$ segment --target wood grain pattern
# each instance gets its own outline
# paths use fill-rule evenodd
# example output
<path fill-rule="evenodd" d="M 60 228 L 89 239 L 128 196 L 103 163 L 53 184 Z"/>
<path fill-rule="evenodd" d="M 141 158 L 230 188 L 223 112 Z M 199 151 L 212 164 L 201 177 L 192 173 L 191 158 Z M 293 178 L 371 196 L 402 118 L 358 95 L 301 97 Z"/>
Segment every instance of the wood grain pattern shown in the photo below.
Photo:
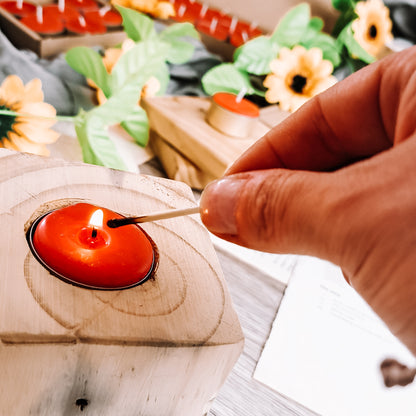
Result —
<path fill-rule="evenodd" d="M 164 168 L 168 177 L 175 180 L 184 182 L 194 189 L 202 190 L 208 183 L 216 179 L 214 175 L 204 172 L 188 159 L 177 151 L 178 150 L 166 141 L 153 130 L 151 130 L 149 144 L 153 151 L 158 157 Z"/>
<path fill-rule="evenodd" d="M 128 216 L 196 205 L 191 190 L 183 184 L 171 181 L 81 164 L 71 163 L 0 150 L 0 224 L 4 237 L 0 243 L 0 256 L 3 274 L 0 284 L 0 365 L 9 376 L 0 390 L 0 414 L 78 414 L 79 408 L 73 404 L 85 389 L 89 397 L 88 414 L 202 415 L 241 352 L 243 336 L 224 281 L 223 275 L 206 230 L 195 216 L 142 224 L 145 230 L 157 244 L 160 254 L 159 268 L 154 278 L 132 289 L 108 292 L 84 289 L 67 284 L 49 274 L 34 258 L 28 247 L 24 232 L 35 218 L 51 209 L 82 201 L 102 206 Z M 23 378 L 26 400 L 17 407 L 13 398 Z M 58 384 L 60 391 L 51 394 Z M 133 367 L 137 370 L 134 376 L 130 372 Z"/>
<path fill-rule="evenodd" d="M 144 100 L 142 104 L 146 110 L 149 118 L 151 128 L 166 141 L 201 170 L 217 178 L 221 176 L 229 165 L 259 138 L 265 134 L 269 128 L 259 121 L 254 135 L 244 138 L 236 138 L 222 134 L 206 122 L 206 115 L 210 105 L 210 100 L 205 98 L 181 96 L 179 97 L 156 97 Z"/>

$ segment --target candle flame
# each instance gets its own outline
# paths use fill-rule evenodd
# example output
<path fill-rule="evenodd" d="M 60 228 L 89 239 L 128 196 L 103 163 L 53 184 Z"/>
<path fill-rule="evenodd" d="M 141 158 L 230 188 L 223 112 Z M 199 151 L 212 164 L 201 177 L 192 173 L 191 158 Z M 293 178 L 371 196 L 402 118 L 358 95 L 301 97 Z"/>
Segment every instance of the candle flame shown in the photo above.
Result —
<path fill-rule="evenodd" d="M 97 209 L 92 215 L 89 222 L 89 225 L 93 227 L 102 227 L 103 223 L 103 219 L 104 215 L 103 211 L 101 209 Z"/>

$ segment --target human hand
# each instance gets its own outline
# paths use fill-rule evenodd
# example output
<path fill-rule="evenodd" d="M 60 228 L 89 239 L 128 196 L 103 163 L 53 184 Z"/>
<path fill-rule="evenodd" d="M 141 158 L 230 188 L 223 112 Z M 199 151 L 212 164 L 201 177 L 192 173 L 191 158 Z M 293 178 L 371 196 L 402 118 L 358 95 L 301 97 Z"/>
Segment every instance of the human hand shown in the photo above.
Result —
<path fill-rule="evenodd" d="M 225 177 L 209 185 L 203 193 L 200 204 L 202 220 L 209 230 L 222 238 L 253 249 L 278 253 L 296 253 L 316 256 L 340 265 L 348 282 L 354 287 L 386 323 L 394 334 L 416 355 L 416 46 L 364 68 L 310 101 L 263 137 L 228 169 Z"/>

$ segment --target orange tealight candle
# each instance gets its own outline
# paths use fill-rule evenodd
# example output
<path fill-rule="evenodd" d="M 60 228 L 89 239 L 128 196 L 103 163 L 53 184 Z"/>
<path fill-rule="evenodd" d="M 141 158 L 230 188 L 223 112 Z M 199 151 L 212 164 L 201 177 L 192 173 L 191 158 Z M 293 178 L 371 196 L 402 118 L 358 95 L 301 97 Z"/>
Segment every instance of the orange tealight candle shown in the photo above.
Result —
<path fill-rule="evenodd" d="M 58 20 L 64 22 L 75 19 L 79 18 L 80 14 L 77 10 L 71 7 L 67 6 L 60 7 L 60 5 L 54 4 L 48 4 L 43 7 L 43 11 L 44 19 L 48 21 Z"/>
<path fill-rule="evenodd" d="M 181 0 L 179 1 L 175 1 L 174 5 L 175 11 L 175 16 L 172 16 L 172 19 L 179 22 L 189 22 L 194 24 L 198 18 L 200 14 L 201 10 L 203 6 L 198 2 L 192 2 L 188 0 Z"/>
<path fill-rule="evenodd" d="M 5 10 L 11 14 L 16 15 L 14 16 L 22 17 L 36 12 L 36 6 L 33 4 L 28 2 L 24 2 L 21 0 L 13 1 L 15 0 L 3 0 L 5 1 L 0 1 L 0 7 Z"/>
<path fill-rule="evenodd" d="M 157 255 L 156 246 L 147 234 L 138 225 L 129 225 L 118 228 L 108 228 L 107 220 L 124 217 L 107 209 L 84 203 L 80 203 L 53 211 L 40 218 L 32 225 L 28 236 L 32 251 L 42 264 L 55 275 L 64 280 L 82 287 L 101 289 L 123 289 L 142 283 L 150 277 L 157 264 Z"/>
<path fill-rule="evenodd" d="M 86 13 L 85 17 L 80 15 L 77 19 L 71 19 L 66 21 L 65 25 L 68 31 L 72 33 L 81 35 L 88 34 L 103 34 L 107 32 L 107 28 L 102 21 L 98 21 L 93 18 L 89 18 Z"/>
<path fill-rule="evenodd" d="M 64 25 L 60 19 L 48 19 L 44 18 L 43 7 L 41 6 L 37 6 L 35 14 L 30 14 L 23 17 L 20 21 L 24 25 L 34 31 L 42 35 L 56 35 L 62 33 L 64 30 Z"/>
<path fill-rule="evenodd" d="M 246 137 L 251 135 L 256 126 L 259 115 L 259 109 L 257 105 L 243 98 L 246 92 L 243 88 L 238 95 L 225 92 L 220 92 L 213 95 L 211 106 L 207 114 L 207 119 L 208 123 L 218 130 L 230 136 L 239 137 Z"/>
<path fill-rule="evenodd" d="M 95 21 L 103 24 L 107 27 L 117 27 L 122 25 L 122 18 L 119 12 L 110 8 L 109 6 L 105 6 L 99 10 L 95 10 L 83 13 L 87 21 Z"/>

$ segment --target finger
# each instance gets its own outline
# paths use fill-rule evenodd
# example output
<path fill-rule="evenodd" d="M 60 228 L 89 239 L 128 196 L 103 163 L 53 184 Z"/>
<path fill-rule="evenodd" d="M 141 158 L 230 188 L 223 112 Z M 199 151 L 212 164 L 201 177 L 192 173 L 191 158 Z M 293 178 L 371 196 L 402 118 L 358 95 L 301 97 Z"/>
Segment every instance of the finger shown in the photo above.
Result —
<path fill-rule="evenodd" d="M 325 171 L 334 169 L 375 154 L 391 146 L 394 140 L 408 136 L 415 124 L 413 115 L 416 110 L 415 93 L 416 81 L 413 75 L 416 68 L 416 46 L 401 53 L 392 55 L 377 63 L 368 66 L 342 81 L 320 95 L 311 100 L 264 136 L 227 170 L 227 175 L 245 171 L 283 167 L 294 169 Z M 397 117 L 399 107 L 405 115 Z"/>
<path fill-rule="evenodd" d="M 327 258 L 326 246 L 332 238 L 332 229 L 329 225 L 329 210 L 334 194 L 330 188 L 336 188 L 326 173 L 319 173 L 278 169 L 265 170 L 248 172 L 227 176 L 208 185 L 201 196 L 200 204 L 202 220 L 209 230 L 220 237 L 243 246 L 263 251 L 279 253 L 292 253 L 309 254 Z"/>
<path fill-rule="evenodd" d="M 309 254 L 328 259 L 350 271 L 349 267 L 361 254 L 356 252 L 358 245 L 355 238 L 360 239 L 365 236 L 362 244 L 370 243 L 368 235 L 377 235 L 378 229 L 386 230 L 386 224 L 390 219 L 383 220 L 382 215 L 397 211 L 397 201 L 404 201 L 402 186 L 408 182 L 409 169 L 405 170 L 404 166 L 413 167 L 416 142 L 416 138 L 407 141 L 404 145 L 393 148 L 374 157 L 334 172 L 317 172 L 282 169 L 273 169 L 245 172 L 227 176 L 208 185 L 202 194 L 200 203 L 202 220 L 209 230 L 219 236 L 235 243 L 251 248 L 269 252 Z M 405 193 L 407 204 L 411 204 L 413 193 Z"/>

